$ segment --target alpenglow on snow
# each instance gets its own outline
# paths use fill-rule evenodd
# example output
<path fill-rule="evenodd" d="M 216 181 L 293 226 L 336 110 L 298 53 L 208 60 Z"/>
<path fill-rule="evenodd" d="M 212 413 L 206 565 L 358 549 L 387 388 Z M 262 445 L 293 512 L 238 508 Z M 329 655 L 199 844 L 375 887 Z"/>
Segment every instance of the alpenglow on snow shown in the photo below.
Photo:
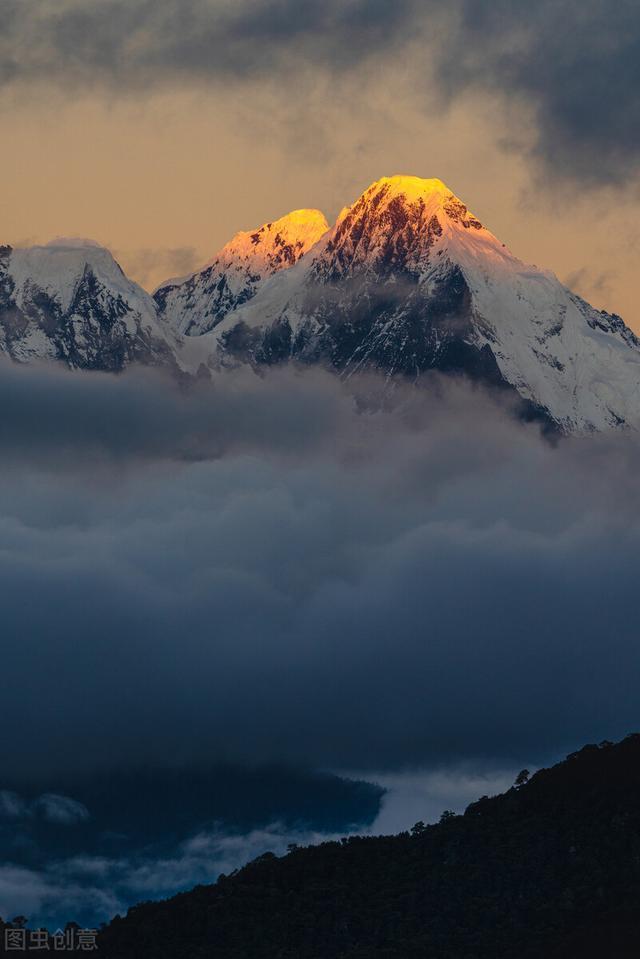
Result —
<path fill-rule="evenodd" d="M 324 365 L 345 378 L 359 371 L 379 371 L 388 377 L 419 379 L 432 370 L 468 376 L 492 386 L 516 392 L 525 403 L 567 432 L 640 425 L 640 341 L 619 317 L 594 309 L 547 271 L 520 262 L 440 180 L 397 175 L 378 180 L 340 214 L 332 228 L 318 210 L 299 210 L 259 228 L 237 234 L 205 267 L 188 277 L 161 283 L 152 298 L 124 275 L 109 253 L 98 246 L 72 241 L 20 251 L 0 246 L 0 350 L 21 362 L 37 356 L 60 360 L 73 367 L 118 370 L 132 362 L 159 364 L 194 373 L 248 363 L 258 368 L 289 362 Z"/>

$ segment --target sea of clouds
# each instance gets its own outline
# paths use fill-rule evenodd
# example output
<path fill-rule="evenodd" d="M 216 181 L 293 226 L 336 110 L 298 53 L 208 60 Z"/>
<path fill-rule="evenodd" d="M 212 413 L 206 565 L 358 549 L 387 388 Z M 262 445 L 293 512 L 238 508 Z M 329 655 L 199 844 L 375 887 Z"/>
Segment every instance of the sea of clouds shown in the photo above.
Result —
<path fill-rule="evenodd" d="M 640 539 L 640 441 L 631 433 L 549 440 L 536 425 L 519 422 L 504 401 L 461 383 L 438 380 L 387 395 L 375 377 L 346 383 L 319 370 L 236 371 L 186 389 L 150 370 L 116 376 L 4 365 L 0 369 L 0 574 L 3 674 L 4 786 L 15 804 L 33 780 L 41 784 L 49 810 L 69 811 L 78 800 L 64 782 L 118 768 L 169 770 L 198 763 L 281 764 L 361 776 L 389 788 L 373 830 L 390 831 L 508 785 L 514 771 L 554 760 L 584 742 L 617 738 L 638 727 L 637 678 L 640 663 L 636 587 Z M 24 901 L 52 905 L 80 890 L 88 913 L 108 915 L 123 903 L 171 892 L 237 865 L 266 845 L 277 850 L 317 832 L 274 822 L 241 834 L 222 826 L 185 834 L 153 861 L 54 856 L 43 869 L 7 862 L 0 878 L 0 916 Z M 157 876 L 141 889 L 141 876 Z"/>

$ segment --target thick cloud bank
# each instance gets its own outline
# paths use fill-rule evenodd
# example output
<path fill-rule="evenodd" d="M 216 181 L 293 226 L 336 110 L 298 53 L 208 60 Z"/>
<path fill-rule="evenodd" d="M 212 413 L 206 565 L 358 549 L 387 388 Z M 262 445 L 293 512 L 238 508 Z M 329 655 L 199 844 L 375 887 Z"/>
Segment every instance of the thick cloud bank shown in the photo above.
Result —
<path fill-rule="evenodd" d="M 288 762 L 335 769 L 386 770 L 479 758 L 533 763 L 584 741 L 621 735 L 638 726 L 637 672 L 640 661 L 635 589 L 640 542 L 637 438 L 625 434 L 549 443 L 479 393 L 451 384 L 395 398 L 395 410 L 360 414 L 350 394 L 335 378 L 311 372 L 226 377 L 185 394 L 150 374 L 115 377 L 1 368 L 3 470 L 0 479 L 0 570 L 4 675 L 11 678 L 2 700 L 2 729 L 10 729 L 13 781 L 141 761 L 172 765 L 193 761 Z"/>
<path fill-rule="evenodd" d="M 614 739 L 638 727 L 637 680 L 640 657 L 635 590 L 640 543 L 640 441 L 629 434 L 549 442 L 484 393 L 436 378 L 424 389 L 386 395 L 376 379 L 344 383 L 318 371 L 272 371 L 263 379 L 240 370 L 186 390 L 154 373 L 133 371 L 118 377 L 1 365 L 0 578 L 3 686 L 0 717 L 6 765 L 0 785 L 0 914 L 25 913 L 38 922 L 98 922 L 139 899 L 170 894 L 240 865 L 252 855 L 372 822 L 381 792 L 301 773 L 268 773 L 260 762 L 351 772 L 388 788 L 372 831 L 393 831 L 508 785 L 517 769 L 549 761 L 587 740 Z"/>

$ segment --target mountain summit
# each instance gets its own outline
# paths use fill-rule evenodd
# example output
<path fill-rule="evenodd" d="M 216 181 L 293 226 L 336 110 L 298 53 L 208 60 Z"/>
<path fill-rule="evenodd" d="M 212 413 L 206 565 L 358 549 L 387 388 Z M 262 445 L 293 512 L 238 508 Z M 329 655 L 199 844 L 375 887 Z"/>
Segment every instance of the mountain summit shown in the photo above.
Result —
<path fill-rule="evenodd" d="M 326 253 L 315 275 L 336 278 L 372 271 L 382 278 L 395 273 L 404 273 L 417 276 L 429 263 L 431 250 L 438 241 L 451 245 L 461 231 L 458 243 L 461 252 L 469 241 L 468 231 L 472 230 L 481 236 L 487 251 L 502 251 L 502 246 L 456 196 L 438 179 L 424 179 L 408 176 L 392 176 L 376 181 L 350 206 L 342 210 L 326 245 Z"/>
<path fill-rule="evenodd" d="M 330 227 L 321 211 L 311 209 L 294 210 L 279 220 L 265 224 L 255 230 L 238 232 L 204 268 L 188 277 L 163 283 L 155 292 L 154 297 L 161 314 L 166 317 L 176 331 L 191 336 L 202 334 L 214 328 L 227 314 L 253 297 L 268 278 L 278 271 L 291 267 L 312 247 Z"/>
<path fill-rule="evenodd" d="M 284 362 L 323 363 L 345 376 L 361 370 L 378 370 L 389 376 L 419 378 L 430 370 L 462 374 L 516 392 L 530 408 L 550 418 L 562 431 L 587 431 L 640 422 L 640 342 L 619 317 L 598 311 L 563 286 L 553 274 L 518 260 L 441 180 L 396 175 L 376 181 L 351 205 L 342 211 L 335 224 L 302 260 L 280 272 L 243 305 L 227 314 L 215 330 L 215 344 L 207 337 L 202 350 L 216 353 L 222 363 L 245 361 L 260 365 Z"/>

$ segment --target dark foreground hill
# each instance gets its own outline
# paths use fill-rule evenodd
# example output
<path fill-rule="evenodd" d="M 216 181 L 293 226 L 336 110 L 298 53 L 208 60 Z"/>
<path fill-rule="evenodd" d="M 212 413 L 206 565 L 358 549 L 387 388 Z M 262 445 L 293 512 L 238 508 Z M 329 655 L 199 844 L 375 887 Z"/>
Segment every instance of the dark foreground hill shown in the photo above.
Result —
<path fill-rule="evenodd" d="M 553 768 L 541 770 L 526 783 L 498 797 L 476 801 L 460 816 L 444 815 L 442 823 L 392 837 L 355 838 L 292 851 L 283 859 L 267 854 L 234 874 L 165 902 L 143 904 L 113 921 L 99 939 L 102 959 L 276 959 L 426 959 L 472 959 L 510 957 L 595 957 L 617 959 L 640 955 L 640 735 L 634 735 L 617 744 L 588 745 Z"/>

